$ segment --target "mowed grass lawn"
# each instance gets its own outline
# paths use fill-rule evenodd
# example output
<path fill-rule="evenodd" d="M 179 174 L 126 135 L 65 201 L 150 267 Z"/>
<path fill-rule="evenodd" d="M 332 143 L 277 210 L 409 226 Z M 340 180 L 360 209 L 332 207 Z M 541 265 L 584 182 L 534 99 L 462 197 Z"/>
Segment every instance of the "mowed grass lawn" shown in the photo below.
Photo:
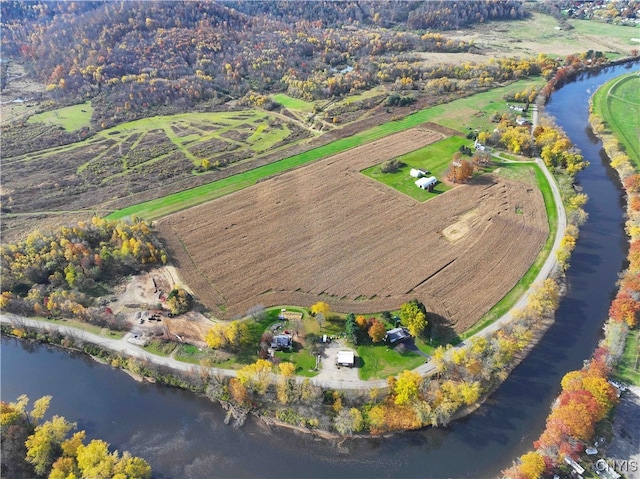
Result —
<path fill-rule="evenodd" d="M 421 202 L 425 201 L 449 190 L 450 186 L 440 182 L 451 162 L 453 154 L 462 146 L 471 144 L 471 140 L 455 136 L 452 136 L 405 155 L 398 157 L 405 165 L 397 171 L 392 173 L 381 173 L 381 164 L 362 170 L 363 174 L 403 193 Z M 440 181 L 431 192 L 420 188 L 415 185 L 416 178 L 410 176 L 411 168 L 426 170 L 430 172 L 429 176 L 434 176 Z"/>
<path fill-rule="evenodd" d="M 425 358 L 415 352 L 403 350 L 400 344 L 394 348 L 389 347 L 386 343 L 374 345 L 362 345 L 357 348 L 357 354 L 360 359 L 361 368 L 359 370 L 359 377 L 364 380 L 375 379 L 383 379 L 400 373 L 405 370 L 412 370 L 425 362 Z"/>
<path fill-rule="evenodd" d="M 517 81 L 506 87 L 502 87 L 417 112 L 396 121 L 391 121 L 325 145 L 231 177 L 209 183 L 205 185 L 115 211 L 108 216 L 109 219 L 121 219 L 133 215 L 149 220 L 154 220 L 189 207 L 197 205 L 253 185 L 261 179 L 361 145 L 416 126 L 426 122 L 435 122 L 462 132 L 468 132 L 466 125 L 485 127 L 488 121 L 487 116 L 492 109 L 505 108 L 503 97 L 507 92 L 520 91 L 531 85 L 541 85 L 545 81 L 539 78 Z M 470 112 L 486 111 L 484 115 L 470 119 Z"/>
<path fill-rule="evenodd" d="M 90 121 L 93 113 L 93 109 L 90 102 L 86 102 L 81 104 L 65 107 L 33 115 L 28 119 L 28 123 L 44 123 L 55 126 L 61 126 L 66 132 L 72 132 L 80 129 L 84 127 L 90 127 Z"/>
<path fill-rule="evenodd" d="M 640 386 L 640 331 L 630 331 L 628 335 L 625 350 L 622 359 L 619 364 L 615 375 L 617 378 L 634 385 Z"/>
<path fill-rule="evenodd" d="M 640 77 L 636 71 L 614 79 L 601 87 L 596 94 L 593 101 L 595 110 L 623 144 L 629 157 L 636 167 L 640 169 L 640 143 L 639 139 L 640 125 Z"/>

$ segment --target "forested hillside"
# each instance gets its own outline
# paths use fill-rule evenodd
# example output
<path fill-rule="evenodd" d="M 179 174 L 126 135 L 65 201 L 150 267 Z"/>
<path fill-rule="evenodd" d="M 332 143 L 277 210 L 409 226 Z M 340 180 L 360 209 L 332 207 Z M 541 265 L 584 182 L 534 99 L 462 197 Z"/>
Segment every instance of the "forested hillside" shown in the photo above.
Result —
<path fill-rule="evenodd" d="M 522 18 L 526 13 L 521 3 L 510 0 L 485 0 L 459 3 L 454 6 L 449 2 L 33 2 L 2 2 L 3 55 L 28 61 L 31 74 L 47 85 L 47 93 L 58 102 L 71 103 L 93 99 L 95 124 L 106 126 L 149 114 L 150 109 L 180 111 L 200 103 L 221 103 L 244 96 L 250 90 L 265 92 L 287 91 L 290 95 L 307 99 L 326 98 L 370 87 L 403 76 L 404 70 L 396 68 L 405 52 L 463 52 L 474 47 L 468 42 L 448 39 L 445 35 L 429 31 L 456 28 L 485 20 Z"/>

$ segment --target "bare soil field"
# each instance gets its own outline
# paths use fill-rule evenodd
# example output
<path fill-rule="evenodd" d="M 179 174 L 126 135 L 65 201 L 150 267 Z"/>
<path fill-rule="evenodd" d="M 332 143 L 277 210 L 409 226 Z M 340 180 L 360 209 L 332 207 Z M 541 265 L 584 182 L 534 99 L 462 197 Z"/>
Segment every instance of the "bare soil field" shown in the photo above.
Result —
<path fill-rule="evenodd" d="M 471 184 L 456 188 L 422 204 L 361 174 L 361 170 L 442 139 L 443 134 L 421 127 L 402 132 L 266 180 L 250 188 L 162 219 L 158 228 L 182 277 L 198 297 L 216 316 L 227 318 L 242 315 L 254 304 L 272 305 L 291 304 L 309 306 L 319 300 L 327 301 L 334 311 L 361 313 L 395 309 L 413 297 L 422 301 L 430 312 L 443 318 L 457 331 L 463 331 L 473 324 L 512 288 L 531 265 L 546 240 L 548 227 L 542 195 L 536 188 L 495 175 L 484 175 Z"/>
<path fill-rule="evenodd" d="M 166 266 L 159 268 L 155 268 L 147 272 L 129 278 L 128 282 L 117 291 L 113 297 L 115 300 L 108 305 L 114 313 L 122 313 L 137 333 L 148 333 L 156 336 L 163 335 L 174 341 L 178 335 L 183 341 L 200 346 L 204 346 L 206 334 L 213 323 L 197 311 L 191 311 L 177 317 L 169 317 L 160 296 L 166 295 L 175 285 L 181 285 L 174 267 Z M 157 322 L 146 321 L 140 324 L 135 315 L 145 311 L 153 311 L 159 314 L 161 321 Z"/>

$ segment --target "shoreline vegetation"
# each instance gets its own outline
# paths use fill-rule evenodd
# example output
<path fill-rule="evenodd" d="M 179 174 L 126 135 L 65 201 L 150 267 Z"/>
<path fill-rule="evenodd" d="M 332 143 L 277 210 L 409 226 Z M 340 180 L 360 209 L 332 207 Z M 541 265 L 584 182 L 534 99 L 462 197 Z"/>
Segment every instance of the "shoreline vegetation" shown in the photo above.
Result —
<path fill-rule="evenodd" d="M 522 360 L 551 323 L 559 298 L 559 287 L 556 281 L 549 279 L 530 298 L 526 307 L 516 312 L 512 323 L 487 338 L 478 336 L 469 340 L 469 348 L 438 347 L 434 355 L 436 363 L 436 379 L 424 378 L 412 371 L 406 371 L 395 377 L 388 377 L 385 398 L 377 388 L 368 391 L 368 400 L 362 398 L 363 392 L 348 394 L 343 391 L 324 390 L 313 386 L 309 380 L 296 380 L 282 370 L 280 375 L 271 375 L 271 364 L 262 360 L 243 368 L 225 383 L 223 378 L 211 378 L 205 367 L 195 367 L 184 379 L 169 371 L 156 370 L 146 362 L 111 354 L 94 346 L 85 346 L 81 349 L 92 356 L 105 359 L 111 366 L 127 369 L 134 374 L 190 389 L 222 404 L 235 419 L 237 424 L 242 424 L 249 412 L 263 417 L 266 411 L 255 406 L 281 405 L 267 413 L 267 422 L 289 424 L 307 430 L 335 430 L 341 436 L 354 436 L 366 430 L 373 435 L 385 435 L 392 432 L 423 427 L 445 425 L 455 417 L 468 414 L 508 376 L 508 372 Z M 549 167 L 566 170 L 561 158 L 546 157 L 545 161 Z M 8 332 L 18 336 L 31 335 L 25 328 L 14 327 Z M 324 411 L 320 418 L 309 415 L 310 407 L 314 405 Z M 555 258 L 561 266 L 560 273 L 568 266 L 566 254 Z M 539 136 L 546 130 L 555 131 L 547 124 L 538 131 Z M 302 405 L 295 410 L 290 405 L 297 401 Z M 580 202 L 571 206 L 572 210 L 580 210 Z M 579 214 L 573 216 L 574 220 L 584 216 Z M 577 235 L 577 223 L 573 234 Z M 38 339 L 47 341 L 46 336 Z"/>
<path fill-rule="evenodd" d="M 586 444 L 605 429 L 604 423 L 610 421 L 615 414 L 615 408 L 625 383 L 608 381 L 612 377 L 619 381 L 628 381 L 636 386 L 640 385 L 640 377 L 636 367 L 623 364 L 626 345 L 634 340 L 633 333 L 637 334 L 640 287 L 638 280 L 640 276 L 640 161 L 634 148 L 627 154 L 628 134 L 620 128 L 620 118 L 629 114 L 609 107 L 608 100 L 614 88 L 624 82 L 640 82 L 636 72 L 622 75 L 604 84 L 591 96 L 589 104 L 589 124 L 594 135 L 600 139 L 611 166 L 618 174 L 624 191 L 627 218 L 625 229 L 629 243 L 627 268 L 620 273 L 619 288 L 609 310 L 609 315 L 603 326 L 605 335 L 583 369 L 567 373 L 561 382 L 562 390 L 548 417 L 546 427 L 532 450 L 520 457 L 515 465 L 502 473 L 506 479 L 524 478 L 533 479 L 539 477 L 566 457 L 590 464 L 595 460 L 584 454 Z M 572 423 L 567 412 L 570 408 L 578 408 L 582 404 L 584 409 L 580 419 L 580 424 Z M 582 394 L 582 400 L 576 400 L 576 393 Z M 640 107 L 635 103 L 636 115 Z M 624 100 L 615 95 L 616 100 Z"/>
<path fill-rule="evenodd" d="M 107 360 L 112 366 L 130 370 L 134 374 L 153 378 L 167 384 L 186 388 L 217 401 L 227 408 L 240 425 L 250 412 L 261 416 L 266 410 L 277 422 L 300 427 L 304 430 L 336 430 L 340 436 L 355 436 L 367 429 L 371 435 L 385 435 L 396 431 L 448 424 L 462 410 L 466 414 L 506 378 L 510 370 L 518 364 L 550 324 L 559 300 L 559 286 L 557 280 L 549 279 L 530 297 L 526 306 L 515 313 L 513 321 L 490 337 L 477 336 L 468 341 L 468 348 L 439 347 L 434 354 L 436 369 L 435 379 L 422 377 L 413 371 L 405 371 L 397 376 L 389 376 L 386 388 L 352 392 L 323 389 L 313 385 L 309 379 L 292 377 L 292 372 L 281 368 L 279 374 L 273 374 L 271 364 L 263 359 L 238 370 L 233 378 L 212 377 L 205 366 L 196 366 L 183 377 L 161 368 L 154 369 L 150 363 L 109 353 L 95 346 L 85 345 L 81 348 L 85 353 Z M 561 254 L 556 259 L 561 266 L 559 275 L 568 267 L 568 260 L 584 216 L 580 207 L 586 199 L 576 195 L 563 198 L 568 201 L 567 209 L 573 222 L 565 237 Z M 585 166 L 570 143 L 560 152 L 546 151 L 541 140 L 542 158 L 548 166 L 571 176 Z M 3 327 L 3 333 L 60 344 L 66 347 L 74 346 L 68 339 L 82 342 L 82 338 L 64 338 L 59 335 L 57 341 L 16 325 Z M 580 61 L 562 69 L 547 85 L 549 95 L 555 86 L 578 74 L 584 65 Z M 535 140 L 545 139 L 544 133 L 551 135 L 551 141 L 565 141 L 563 134 L 547 123 L 534 133 Z M 66 272 L 66 281 L 76 282 L 77 272 Z M 318 418 L 309 412 L 321 412 Z M 277 409 L 268 409 L 275 404 Z"/>
<path fill-rule="evenodd" d="M 234 12 L 219 4 L 178 3 L 164 8 L 142 2 L 139 10 L 118 6 L 45 4 L 35 16 L 18 3 L 6 10 L 7 51 L 12 60 L 25 59 L 24 72 L 43 83 L 33 98 L 6 103 L 37 101 L 38 114 L 21 113 L 3 126 L 11 190 L 2 193 L 4 232 L 25 241 L 2 246 L 3 286 L 0 296 L 0 335 L 60 347 L 125 372 L 136 381 L 157 382 L 185 389 L 219 404 L 227 412 L 225 423 L 240 428 L 249 417 L 265 427 L 282 427 L 335 442 L 339 452 L 345 439 L 386 437 L 429 426 L 440 427 L 473 413 L 528 355 L 555 320 L 571 256 L 584 220 L 586 196 L 574 189 L 574 176 L 588 164 L 559 127 L 538 112 L 555 90 L 582 74 L 640 58 L 638 50 L 624 43 L 627 34 L 611 40 L 608 26 L 596 30 L 609 41 L 583 44 L 567 31 L 583 31 L 586 20 L 572 20 L 548 7 L 531 7 L 509 0 L 478 20 L 515 19 L 517 34 L 498 28 L 500 41 L 519 45 L 478 64 L 476 55 L 502 52 L 475 40 L 478 31 L 466 38 L 431 32 L 427 14 L 409 15 L 405 26 L 387 24 L 387 10 L 355 13 L 336 2 L 327 12 L 337 18 L 324 24 L 288 22 L 298 14 L 294 10 L 262 11 L 258 3 L 239 4 Z M 451 330 L 454 338 L 434 337 L 435 324 L 417 298 L 403 304 L 394 320 L 410 329 L 420 353 L 403 371 L 378 368 L 378 380 L 337 381 L 301 375 L 309 366 L 277 352 L 267 361 L 275 310 L 270 306 L 227 323 L 186 285 L 160 289 L 156 307 L 169 306 L 171 318 L 186 313 L 196 304 L 216 320 L 201 344 L 197 338 L 177 355 L 166 321 L 151 331 L 167 348 L 124 343 L 130 318 L 109 309 L 116 279 L 171 262 L 170 249 L 150 221 L 255 184 L 345 150 L 420 124 L 456 138 L 461 147 L 446 174 L 456 184 L 456 165 L 478 171 L 507 170 L 524 156 L 536 160 L 518 165 L 532 170 L 544 197 L 549 233 L 541 252 L 513 289 L 478 321 L 467 314 L 469 324 Z M 613 118 L 620 107 L 609 103 L 610 90 L 590 120 L 624 186 L 627 200 L 628 268 L 621 273 L 618 293 L 612 302 L 602 342 L 581 371 L 568 372 L 535 451 L 523 455 L 503 476 L 512 479 L 533 479 L 556 472 L 566 456 L 576 459 L 615 406 L 617 389 L 608 377 L 638 379 L 637 366 L 623 365 L 640 312 L 640 161 L 632 133 L 640 124 L 622 125 Z M 22 396 L 14 403 L 2 403 L 3 444 L 6 426 L 25 421 L 32 435 L 22 442 L 26 460 L 41 477 L 49 467 L 53 478 L 84 476 L 85 456 L 102 457 L 112 465 L 111 477 L 150 477 L 151 469 L 143 459 L 108 451 L 109 444 L 95 440 L 85 447 L 83 430 L 68 438 L 76 425 L 58 417 L 40 424 L 51 397 L 40 398 L 27 413 L 28 398 Z M 329 315 L 329 305 L 320 301 L 310 308 L 296 307 L 322 331 L 325 318 L 349 346 L 378 343 L 392 322 L 390 311 L 381 312 L 384 322 L 366 315 Z M 60 456 L 36 451 L 35 437 L 50 427 L 59 437 L 45 438 Z M 472 155 L 462 138 L 500 152 L 489 169 L 491 155 Z M 553 51 L 541 27 L 550 28 L 550 38 L 585 52 Z M 303 338 L 303 353 L 319 362 L 318 345 Z M 79 223 L 44 234 L 46 223 L 67 224 L 71 217 Z M 9 78 L 9 62 L 3 62 L 2 88 L 23 75 Z M 485 111 L 472 100 L 494 92 Z M 59 164 L 60 177 L 48 176 L 46 162 Z M 109 36 L 109 22 L 130 44 Z M 437 116 L 456 98 L 455 114 Z M 74 59 L 65 55 L 64 41 L 74 46 Z M 377 359 L 358 353 L 361 361 L 378 366 Z M 505 101 L 514 103 L 506 113 L 496 110 Z M 437 59 L 459 54 L 456 64 Z M 88 211 L 108 216 L 88 220 Z M 59 318 L 77 318 L 72 327 Z M 146 21 L 133 22 L 135 11 Z M 189 20 L 176 27 L 175 18 Z M 211 118 L 194 118 L 194 111 Z M 313 309 L 325 304 L 324 314 Z"/>

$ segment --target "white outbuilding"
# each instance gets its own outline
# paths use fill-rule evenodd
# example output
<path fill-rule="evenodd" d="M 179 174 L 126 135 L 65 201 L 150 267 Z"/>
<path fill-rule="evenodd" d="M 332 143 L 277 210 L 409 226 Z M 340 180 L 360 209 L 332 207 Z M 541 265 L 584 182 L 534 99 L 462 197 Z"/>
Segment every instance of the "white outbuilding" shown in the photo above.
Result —
<path fill-rule="evenodd" d="M 339 366 L 354 367 L 355 363 L 355 352 L 346 350 L 342 350 L 337 352 L 336 361 L 336 365 Z"/>
<path fill-rule="evenodd" d="M 414 183 L 420 188 L 426 190 L 432 190 L 433 188 L 437 183 L 437 178 L 433 176 L 425 178 L 420 178 Z"/>
<path fill-rule="evenodd" d="M 425 172 L 419 169 L 412 168 L 410 171 L 410 176 L 414 178 L 420 178 L 424 176 L 425 176 Z"/>

